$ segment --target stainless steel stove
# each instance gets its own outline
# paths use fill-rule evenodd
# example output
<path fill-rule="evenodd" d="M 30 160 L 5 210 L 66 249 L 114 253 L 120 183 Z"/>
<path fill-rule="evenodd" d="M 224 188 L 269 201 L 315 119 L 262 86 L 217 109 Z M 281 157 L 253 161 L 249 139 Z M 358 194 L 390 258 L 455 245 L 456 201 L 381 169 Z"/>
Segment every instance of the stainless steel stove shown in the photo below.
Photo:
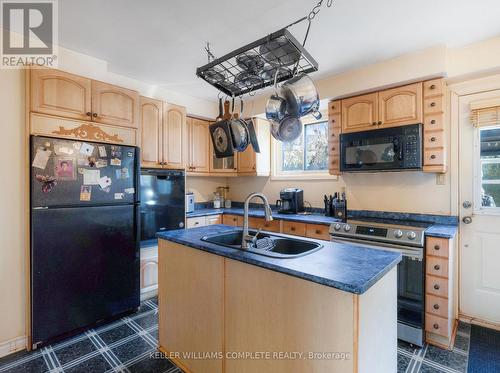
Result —
<path fill-rule="evenodd" d="M 358 220 L 345 223 L 332 223 L 329 230 L 332 242 L 356 244 L 356 245 L 373 249 L 393 251 L 399 252 L 404 256 L 398 267 L 398 338 L 421 347 L 424 341 L 424 286 L 425 276 L 424 253 L 424 232 L 427 225 L 416 223 L 412 225 L 385 223 Z"/>

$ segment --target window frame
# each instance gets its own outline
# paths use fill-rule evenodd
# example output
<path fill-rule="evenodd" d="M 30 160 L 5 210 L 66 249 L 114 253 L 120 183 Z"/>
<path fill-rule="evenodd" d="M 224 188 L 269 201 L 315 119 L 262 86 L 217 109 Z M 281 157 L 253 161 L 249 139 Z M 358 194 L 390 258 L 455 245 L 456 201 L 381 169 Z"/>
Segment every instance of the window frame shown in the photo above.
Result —
<path fill-rule="evenodd" d="M 482 204 L 481 193 L 483 184 L 500 184 L 500 179 L 496 180 L 489 180 L 485 183 L 482 178 L 483 164 L 490 163 L 500 163 L 500 158 L 483 160 L 481 158 L 481 131 L 493 129 L 500 129 L 500 124 L 496 125 L 476 127 L 476 132 L 474 138 L 474 185 L 473 189 L 474 197 L 474 214 L 483 215 L 491 215 L 500 216 L 500 206 L 492 207 L 483 207 Z"/>
<path fill-rule="evenodd" d="M 271 144 L 271 180 L 338 180 L 338 176 L 329 174 L 329 169 L 322 171 L 315 170 L 311 171 L 302 170 L 298 171 L 281 171 L 282 157 L 281 143 L 272 137 Z M 303 126 L 326 122 L 327 124 L 327 133 L 328 131 L 328 119 L 317 120 L 303 121 Z M 303 138 L 303 142 L 304 150 L 306 145 L 305 140 L 305 129 L 304 127 L 301 135 Z M 306 158 L 306 154 L 304 154 L 304 159 Z M 328 165 L 328 159 L 327 161 L 327 167 Z"/>

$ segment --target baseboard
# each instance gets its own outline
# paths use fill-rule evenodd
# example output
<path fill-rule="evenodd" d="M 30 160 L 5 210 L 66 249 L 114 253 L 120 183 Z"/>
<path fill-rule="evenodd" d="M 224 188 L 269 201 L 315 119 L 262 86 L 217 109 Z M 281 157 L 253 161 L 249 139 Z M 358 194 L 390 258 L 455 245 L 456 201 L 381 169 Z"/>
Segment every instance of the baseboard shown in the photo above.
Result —
<path fill-rule="evenodd" d="M 0 358 L 15 352 L 26 349 L 26 345 L 27 341 L 26 336 L 21 336 L 4 342 L 0 342 Z"/>
<path fill-rule="evenodd" d="M 459 314 L 459 320 L 472 324 L 473 324 L 487 328 L 496 330 L 500 331 L 500 324 L 498 323 L 493 322 L 484 320 L 474 317 L 463 314 Z"/>
<path fill-rule="evenodd" d="M 141 302 L 148 299 L 152 298 L 158 295 L 158 286 L 157 284 L 141 289 L 141 291 L 140 298 Z"/>

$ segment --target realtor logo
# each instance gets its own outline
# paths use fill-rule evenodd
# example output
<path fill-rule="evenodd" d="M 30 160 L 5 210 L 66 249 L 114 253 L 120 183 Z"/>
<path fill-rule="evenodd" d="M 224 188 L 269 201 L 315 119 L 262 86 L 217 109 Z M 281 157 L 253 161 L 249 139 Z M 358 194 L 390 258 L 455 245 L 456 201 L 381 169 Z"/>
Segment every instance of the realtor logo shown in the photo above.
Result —
<path fill-rule="evenodd" d="M 57 55 L 57 12 L 57 0 L 45 0 L 35 1 L 19 0 L 15 1 L 7 0 L 1 0 L 1 18 L 2 26 L 1 68 L 22 68 L 30 66 L 39 66 L 56 67 Z"/>

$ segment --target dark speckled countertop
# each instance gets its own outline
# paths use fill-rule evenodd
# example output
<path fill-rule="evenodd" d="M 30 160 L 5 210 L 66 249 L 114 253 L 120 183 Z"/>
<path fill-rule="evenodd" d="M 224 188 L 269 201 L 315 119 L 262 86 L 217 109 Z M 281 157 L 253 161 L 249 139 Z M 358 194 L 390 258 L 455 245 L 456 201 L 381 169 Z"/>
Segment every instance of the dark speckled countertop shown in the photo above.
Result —
<path fill-rule="evenodd" d="M 287 259 L 278 259 L 218 245 L 200 240 L 206 235 L 233 231 L 241 228 L 231 227 L 223 225 L 213 225 L 185 230 L 177 230 L 158 233 L 156 237 L 169 241 L 268 269 L 286 274 L 351 293 L 358 294 L 364 293 L 388 272 L 400 262 L 401 254 L 387 251 L 365 248 L 350 244 L 341 244 L 304 238 L 299 239 L 310 241 L 321 242 L 325 247 L 310 254 L 299 257 Z"/>
<path fill-rule="evenodd" d="M 350 216 L 351 220 L 383 223 L 399 225 L 404 225 L 426 227 L 425 234 L 427 236 L 446 238 L 453 238 L 457 234 L 458 228 L 458 224 L 450 224 L 457 218 L 450 216 L 429 215 L 417 214 L 407 214 L 387 212 L 377 212 L 355 211 L 354 216 Z M 318 213 L 306 214 L 281 214 L 273 210 L 273 217 L 276 219 L 306 223 L 328 225 L 340 220 L 333 217 L 328 217 Z M 218 209 L 210 208 L 203 208 L 187 214 L 187 218 L 223 214 L 243 215 L 245 211 L 241 208 L 222 208 Z M 262 208 L 249 208 L 249 216 L 254 217 L 264 217 L 264 212 Z"/>

